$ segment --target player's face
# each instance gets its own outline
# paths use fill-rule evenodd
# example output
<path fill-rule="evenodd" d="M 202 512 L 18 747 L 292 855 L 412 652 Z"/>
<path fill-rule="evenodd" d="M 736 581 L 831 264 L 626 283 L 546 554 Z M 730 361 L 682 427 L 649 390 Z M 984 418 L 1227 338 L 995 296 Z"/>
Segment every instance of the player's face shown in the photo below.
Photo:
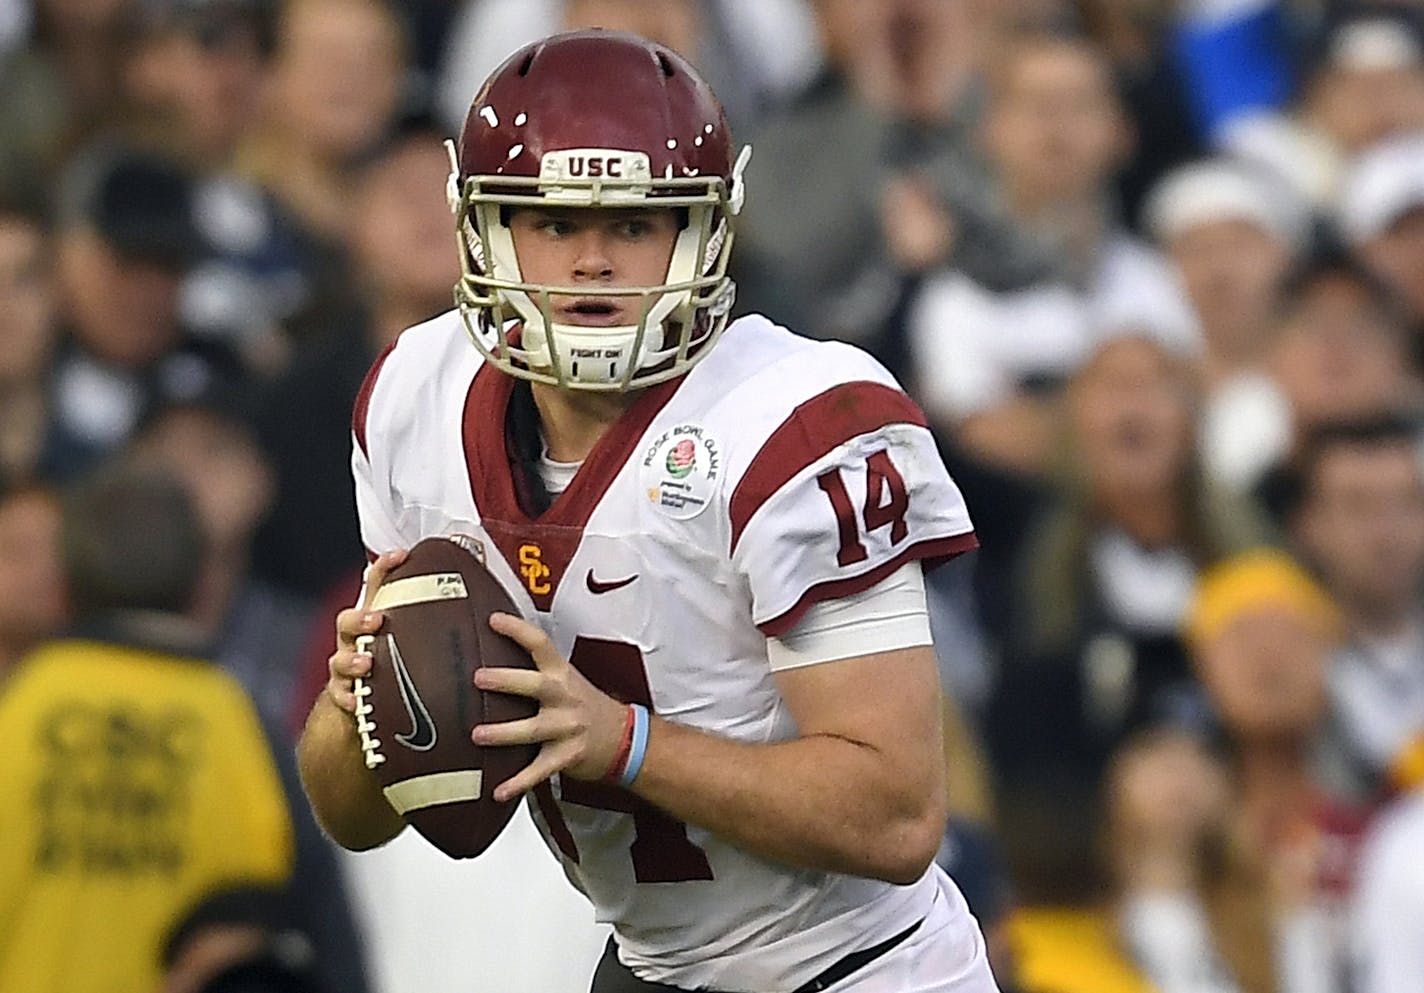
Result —
<path fill-rule="evenodd" d="M 521 208 L 515 211 L 509 222 L 524 282 L 574 288 L 583 292 L 551 295 L 552 319 L 558 323 L 589 326 L 623 326 L 639 322 L 641 302 L 638 296 L 599 296 L 599 289 L 658 285 L 665 281 L 679 227 L 676 213 L 666 209 Z"/>

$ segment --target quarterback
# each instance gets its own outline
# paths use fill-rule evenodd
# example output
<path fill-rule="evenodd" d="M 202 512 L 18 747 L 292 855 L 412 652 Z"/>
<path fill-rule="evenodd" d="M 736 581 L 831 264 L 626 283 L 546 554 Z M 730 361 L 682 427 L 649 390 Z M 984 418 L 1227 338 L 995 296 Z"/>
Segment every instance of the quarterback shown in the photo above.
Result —
<path fill-rule="evenodd" d="M 955 885 L 932 863 L 945 825 L 939 687 L 930 641 L 922 569 L 975 546 L 971 521 L 918 409 L 876 361 L 849 345 L 809 341 L 754 315 L 728 323 L 735 290 L 726 273 L 749 151 L 735 156 L 720 104 L 692 67 L 674 52 L 634 36 L 594 31 L 557 35 L 516 52 L 478 91 L 452 154 L 450 193 L 463 269 L 454 310 L 406 331 L 371 370 L 354 411 L 353 469 L 371 591 L 414 543 L 431 535 L 467 535 L 520 606 L 523 617 L 495 614 L 489 624 L 530 651 L 537 670 L 481 669 L 476 686 L 536 698 L 537 717 L 469 729 L 476 744 L 540 743 L 537 759 L 495 790 L 499 799 L 525 794 L 540 834 L 614 935 L 592 981 L 595 993 L 692 990 L 994 993 L 981 935 Z M 364 768 L 351 718 L 353 679 L 370 671 L 355 639 L 380 627 L 380 614 L 357 608 L 340 613 L 330 679 L 299 746 L 304 778 L 319 819 L 338 842 L 356 850 L 381 845 L 403 827 Z"/>

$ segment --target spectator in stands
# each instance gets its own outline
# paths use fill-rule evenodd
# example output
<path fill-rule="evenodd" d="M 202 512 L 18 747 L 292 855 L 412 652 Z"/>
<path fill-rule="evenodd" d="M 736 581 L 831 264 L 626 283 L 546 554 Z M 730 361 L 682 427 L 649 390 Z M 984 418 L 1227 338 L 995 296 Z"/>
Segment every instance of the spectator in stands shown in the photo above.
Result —
<path fill-rule="evenodd" d="M 1090 42 L 1061 35 L 1037 34 L 1011 39 L 998 53 L 988 77 L 988 96 L 981 136 L 994 168 L 998 194 L 1014 223 L 1028 232 L 1058 263 L 1058 276 L 1093 297 L 1111 293 L 1114 281 L 1144 269 L 1165 279 L 1165 267 L 1155 253 L 1125 233 L 1112 202 L 1111 185 L 1116 172 L 1132 154 L 1132 137 L 1107 59 Z"/>
<path fill-rule="evenodd" d="M 36 205 L 49 199 L 51 178 L 62 166 L 70 152 L 113 126 L 125 113 L 121 80 L 128 37 L 139 0 L 34 0 L 35 26 L 31 44 L 0 56 L 0 90 L 6 97 L 0 104 L 0 198 Z"/>
<path fill-rule="evenodd" d="M 1404 316 L 1393 294 L 1350 253 L 1325 246 L 1300 264 L 1284 285 L 1265 365 L 1284 397 L 1289 423 L 1283 430 L 1262 431 L 1259 439 L 1285 438 L 1285 448 L 1261 453 L 1261 462 L 1275 466 L 1288 462 L 1300 441 L 1319 425 L 1336 420 L 1360 418 L 1418 409 L 1421 401 L 1420 379 L 1410 360 L 1410 342 Z M 1270 494 L 1273 473 L 1266 474 L 1261 483 L 1268 504 L 1275 503 Z"/>
<path fill-rule="evenodd" d="M 1296 467 L 1297 495 L 1288 517 L 1294 548 L 1312 565 L 1342 612 L 1346 639 L 1331 668 L 1330 686 L 1338 743 L 1343 747 L 1352 786 L 1366 796 L 1384 786 L 1405 786 L 1424 772 L 1424 698 L 1424 506 L 1424 471 L 1421 467 L 1419 428 L 1400 418 L 1383 418 L 1325 425 L 1306 438 Z"/>
<path fill-rule="evenodd" d="M 353 214 L 349 207 L 354 167 L 385 138 L 400 111 L 406 46 L 401 22 L 382 0 L 293 0 L 280 8 L 270 86 L 264 119 L 240 157 L 244 171 L 276 195 L 312 235 L 338 245 L 349 236 Z"/>
<path fill-rule="evenodd" d="M 1332 198 L 1338 194 L 1343 172 L 1355 157 L 1388 138 L 1424 129 L 1424 36 L 1418 11 L 1406 5 L 1361 3 L 1344 6 L 1327 23 L 1310 63 L 1314 71 L 1304 80 L 1301 116 L 1308 142 L 1314 142 L 1316 156 L 1300 155 L 1295 168 L 1315 166 L 1319 171 L 1316 177 L 1305 177 Z"/>
<path fill-rule="evenodd" d="M 1193 711 L 1190 665 L 1178 633 L 1200 571 L 1227 555 L 1262 541 L 1265 529 L 1254 509 L 1222 494 L 1205 482 L 1195 455 L 1192 379 L 1178 356 L 1148 337 L 1125 335 L 1103 343 L 1067 386 L 1062 452 L 1065 475 L 1064 495 L 1027 524 L 1010 604 L 991 627 L 1005 648 L 985 730 L 999 781 L 1000 821 L 1011 866 L 1028 899 L 1059 883 L 1090 858 L 1095 830 L 1092 807 L 1108 757 L 1125 735 L 1145 721 Z"/>
<path fill-rule="evenodd" d="M 142 29 L 136 36 L 128 74 L 135 103 L 145 112 L 133 128 L 140 139 L 180 158 L 195 173 L 194 218 L 210 249 L 205 259 L 185 274 L 180 293 L 181 318 L 193 334 L 233 349 L 253 375 L 265 379 L 278 375 L 291 359 L 292 339 L 303 337 L 344 286 L 342 247 L 313 240 L 271 191 L 238 170 L 238 157 L 263 119 L 264 99 L 272 79 L 277 10 L 276 0 L 146 0 Z"/>
<path fill-rule="evenodd" d="M 1191 90 L 1214 147 L 1260 164 L 1322 212 L 1333 213 L 1344 176 L 1354 158 L 1378 142 L 1424 128 L 1424 33 L 1419 12 L 1407 4 L 1369 2 L 1329 5 L 1312 14 L 1279 0 L 1244 0 L 1223 11 L 1207 0 L 1191 0 L 1194 10 L 1176 42 L 1177 54 L 1191 78 Z M 1306 40 L 1296 53 L 1288 51 L 1296 37 Z"/>
<path fill-rule="evenodd" d="M 206 532 L 204 567 L 189 615 L 202 629 L 214 659 L 239 680 L 268 719 L 275 721 L 285 712 L 295 677 L 293 661 L 308 623 L 308 604 L 285 596 L 253 578 L 251 568 L 253 535 L 272 504 L 275 475 L 239 405 L 216 393 L 155 410 L 126 449 L 136 462 L 162 471 L 185 484 Z"/>
<path fill-rule="evenodd" d="M 1354 853 L 1368 814 L 1335 792 L 1313 758 L 1326 724 L 1328 662 L 1339 643 L 1340 619 L 1336 606 L 1306 572 L 1281 552 L 1256 550 L 1223 563 L 1202 578 L 1185 625 L 1196 668 L 1218 720 L 1232 776 L 1234 798 L 1218 867 L 1206 877 L 1202 898 L 1212 918 L 1213 946 L 1241 990 L 1331 990 L 1343 974 L 1345 950 L 1339 940 L 1353 874 Z"/>
<path fill-rule="evenodd" d="M 1144 209 L 1149 232 L 1176 266 L 1201 324 L 1204 349 L 1201 361 L 1203 396 L 1201 423 L 1203 457 L 1209 475 L 1230 488 L 1247 489 L 1264 469 L 1262 454 L 1280 450 L 1287 438 L 1261 436 L 1262 431 L 1283 430 L 1289 422 L 1285 401 L 1264 368 L 1284 280 L 1308 242 L 1310 222 L 1307 208 L 1267 172 L 1240 161 L 1217 158 L 1187 165 L 1167 175 L 1153 190 Z"/>
<path fill-rule="evenodd" d="M 5 344 L 0 350 L 0 475 L 26 477 L 35 474 L 41 458 L 47 415 L 44 375 L 51 359 L 57 335 L 52 249 L 46 224 L 33 212 L 0 205 L 0 340 Z"/>
<path fill-rule="evenodd" d="M 1106 848 L 1115 894 L 1111 913 L 1131 959 L 1160 993 L 1232 993 L 1239 990 L 1216 948 L 1215 924 L 1203 902 L 1203 894 L 1225 843 L 1232 810 L 1232 788 L 1225 762 L 1205 744 L 1198 732 L 1165 724 L 1132 736 L 1113 757 L 1106 783 Z"/>
<path fill-rule="evenodd" d="M 65 598 L 61 573 L 59 537 L 60 526 L 58 501 L 54 493 L 41 486 L 6 482 L 0 476 L 0 560 L 5 566 L 0 572 L 0 685 L 14 664 L 29 651 L 58 632 L 66 619 Z"/>
<path fill-rule="evenodd" d="M 1149 871 L 1159 885 L 1175 874 L 1192 875 L 1195 833 L 1224 816 L 1226 793 L 1223 772 L 1190 737 L 1179 731 L 1159 729 L 1132 737 L 1114 758 L 1101 799 L 1095 795 L 1087 800 L 1101 843 L 1082 864 L 1060 881 L 1055 893 L 1031 898 L 1017 908 L 1010 922 L 1013 980 L 1004 987 L 1031 993 L 1185 993 L 1182 987 L 1169 985 L 1138 955 L 1135 906 L 1142 901 L 1131 891 L 1132 880 Z M 1225 993 L 1213 987 L 1193 987 L 1192 993 Z"/>
<path fill-rule="evenodd" d="M 1228 31 L 1225 16 L 1200 17 L 1197 4 L 1145 5 L 1129 0 L 1081 0 L 1073 5 L 1077 27 L 1090 37 L 1110 63 L 1135 139 L 1133 157 L 1119 173 L 1116 186 L 1125 219 L 1134 230 L 1139 229 L 1141 203 L 1149 190 L 1164 173 L 1207 152 L 1208 127 L 1196 111 L 1190 62 L 1182 58 L 1179 48 L 1182 37 L 1192 31 L 1197 21 Z M 1067 4 L 1045 4 L 1061 18 Z"/>
<path fill-rule="evenodd" d="M 205 543 L 200 520 L 180 485 L 170 479 L 118 466 L 85 479 L 65 495 L 62 530 L 64 576 L 78 625 L 73 636 L 45 644 L 17 663 L 0 696 L 0 718 L 11 737 L 0 783 L 8 802 L 0 814 L 0 833 L 5 839 L 0 895 L 8 923 L 0 934 L 0 988 L 39 993 L 157 989 L 161 974 L 160 943 L 182 914 L 210 889 L 245 881 L 281 885 L 291 873 L 293 840 L 286 797 L 253 703 L 233 679 L 202 660 L 200 635 L 183 616 L 195 593 Z"/>
<path fill-rule="evenodd" d="M 135 39 L 126 74 L 135 103 L 154 117 L 150 125 L 163 145 L 198 171 L 228 167 L 242 140 L 259 119 L 268 63 L 274 42 L 275 0 L 144 0 L 142 26 Z"/>
<path fill-rule="evenodd" d="M 1087 868 L 1096 886 L 1079 886 L 1058 903 L 1023 906 L 1013 921 L 1014 950 L 1021 987 L 1028 993 L 1227 993 L 1236 991 L 1212 947 L 1211 924 L 1200 903 L 1200 892 L 1229 815 L 1229 782 L 1221 761 L 1190 731 L 1169 725 L 1142 730 L 1125 741 L 1109 766 L 1100 804 L 1094 803 L 1102 843 Z"/>
<path fill-rule="evenodd" d="M 1144 982 L 1130 988 L 1182 993 L 1341 993 L 1342 944 L 1338 940 L 1343 888 L 1347 883 L 1350 846 L 1361 826 L 1360 818 L 1335 803 L 1311 763 L 1311 746 L 1323 730 L 1325 670 L 1338 630 L 1334 606 L 1303 570 L 1278 551 L 1255 550 L 1225 561 L 1205 574 L 1195 593 L 1185 625 L 1198 671 L 1218 717 L 1219 748 L 1205 745 L 1201 728 L 1161 725 L 1129 738 L 1114 755 L 1107 778 L 1105 848 L 1112 875 L 1108 904 L 1123 945 Z M 1044 966 L 1047 990 L 1055 977 L 1082 976 L 1083 953 L 1060 942 L 1055 970 Z"/>
<path fill-rule="evenodd" d="M 910 309 L 910 334 L 919 392 L 932 414 L 943 408 L 954 418 L 955 443 L 979 459 L 1008 470 L 1033 475 L 1043 472 L 1050 444 L 1051 418 L 1036 399 L 1080 365 L 1098 334 L 1133 326 L 1149 327 L 1180 348 L 1195 347 L 1198 335 L 1195 315 L 1164 258 L 1125 231 L 1112 204 L 1112 177 L 1131 151 L 1131 141 L 1107 62 L 1088 42 L 1050 35 L 1033 35 L 1010 42 L 994 63 L 982 139 L 996 168 L 997 194 L 1008 216 L 1055 266 L 1051 284 L 1007 295 L 990 293 L 968 273 L 950 270 L 929 277 Z M 947 405 L 938 401 L 945 383 L 960 383 Z"/>
<path fill-rule="evenodd" d="M 868 348 L 895 371 L 906 372 L 901 317 L 896 313 L 920 274 L 949 263 L 995 288 L 1021 285 L 1048 266 L 993 208 L 988 176 L 975 147 L 974 131 L 980 102 L 979 65 L 984 39 L 973 5 L 962 0 L 893 0 L 873 4 L 852 0 L 817 0 L 814 6 L 827 54 L 827 70 L 794 104 L 771 116 L 751 140 L 756 151 L 747 173 L 752 187 L 773 190 L 738 230 L 740 305 L 823 337 L 848 339 Z"/>
<path fill-rule="evenodd" d="M 178 319 L 178 291 L 182 276 L 205 249 L 191 218 L 192 186 L 186 174 L 164 160 L 119 148 L 96 147 L 74 161 L 61 182 L 57 240 L 58 284 L 68 334 L 50 374 L 50 421 L 43 467 L 61 479 L 81 473 L 128 439 L 148 411 L 164 401 L 192 397 L 233 372 L 227 354 L 189 339 Z"/>
<path fill-rule="evenodd" d="M 1182 357 L 1149 336 L 1124 333 L 1101 343 L 1070 383 L 1064 400 L 1067 443 L 1062 450 L 1068 495 L 1062 507 L 1032 528 L 1042 539 L 1022 557 L 1025 565 L 1021 647 L 1033 655 L 1071 650 L 1097 622 L 1113 630 L 1133 632 L 1150 641 L 1162 635 L 1173 641 L 1199 568 L 1261 536 L 1259 519 L 1234 501 L 1218 496 L 1202 478 L 1193 445 L 1194 380 Z"/>
<path fill-rule="evenodd" d="M 1311 220 L 1307 206 L 1281 187 L 1270 174 L 1246 162 L 1218 156 L 1186 165 L 1165 176 L 1154 189 L 1145 211 L 1148 229 L 1180 274 L 1202 324 L 1204 346 L 1203 375 L 1211 386 L 1257 364 L 1282 281 L 1311 237 Z"/>
<path fill-rule="evenodd" d="M 1377 821 L 1361 850 L 1357 895 L 1353 905 L 1352 937 L 1354 993 L 1412 993 L 1424 972 L 1424 860 L 1419 857 L 1424 848 L 1424 790 L 1416 789 L 1393 804 Z"/>
<path fill-rule="evenodd" d="M 417 125 L 399 134 L 359 172 L 350 199 L 352 272 L 346 306 L 327 315 L 328 332 L 297 356 L 293 369 L 268 391 L 260 419 L 261 438 L 277 476 L 277 503 L 258 540 L 257 569 L 263 578 L 291 593 L 308 598 L 324 597 L 331 585 L 365 563 L 351 498 L 349 467 L 352 413 L 365 372 L 401 331 L 450 308 L 452 288 L 459 277 L 458 262 L 448 248 L 449 210 L 444 191 L 450 163 L 436 131 Z"/>
<path fill-rule="evenodd" d="M 1375 275 L 1389 286 L 1405 306 L 1411 332 L 1411 358 L 1417 368 L 1424 367 L 1424 131 L 1417 131 L 1379 144 L 1362 153 L 1346 179 L 1340 203 L 1338 222 L 1346 237 Z"/>

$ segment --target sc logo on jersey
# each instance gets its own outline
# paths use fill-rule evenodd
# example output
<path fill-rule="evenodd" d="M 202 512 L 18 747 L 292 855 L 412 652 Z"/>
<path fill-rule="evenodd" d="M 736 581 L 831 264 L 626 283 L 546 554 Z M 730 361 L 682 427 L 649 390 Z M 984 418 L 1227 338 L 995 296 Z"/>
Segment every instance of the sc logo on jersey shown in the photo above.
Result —
<path fill-rule="evenodd" d="M 519 572 L 524 579 L 529 592 L 534 595 L 545 595 L 551 592 L 551 586 L 548 580 L 551 574 L 550 568 L 542 562 L 542 549 L 538 544 L 527 543 L 520 546 L 518 551 L 519 561 Z"/>

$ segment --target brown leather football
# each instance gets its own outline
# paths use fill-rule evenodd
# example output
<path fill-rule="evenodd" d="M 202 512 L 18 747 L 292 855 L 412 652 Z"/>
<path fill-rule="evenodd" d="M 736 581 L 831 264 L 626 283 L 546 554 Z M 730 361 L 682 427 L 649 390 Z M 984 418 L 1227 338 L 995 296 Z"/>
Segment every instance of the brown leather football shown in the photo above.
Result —
<path fill-rule="evenodd" d="M 537 702 L 529 698 L 477 690 L 471 678 L 480 666 L 534 668 L 532 657 L 513 641 L 494 632 L 487 623 L 491 612 L 520 613 L 506 592 L 476 557 L 451 538 L 429 538 L 418 543 L 375 593 L 371 606 L 384 614 L 384 624 L 368 645 L 374 662 L 369 678 L 357 682 L 357 725 L 367 766 L 374 771 L 390 804 L 431 843 L 453 858 L 470 858 L 483 852 L 501 832 L 518 806 L 518 799 L 499 804 L 492 796 L 494 788 L 533 761 L 538 746 L 479 747 L 470 740 L 474 725 L 526 718 L 537 713 Z"/>

